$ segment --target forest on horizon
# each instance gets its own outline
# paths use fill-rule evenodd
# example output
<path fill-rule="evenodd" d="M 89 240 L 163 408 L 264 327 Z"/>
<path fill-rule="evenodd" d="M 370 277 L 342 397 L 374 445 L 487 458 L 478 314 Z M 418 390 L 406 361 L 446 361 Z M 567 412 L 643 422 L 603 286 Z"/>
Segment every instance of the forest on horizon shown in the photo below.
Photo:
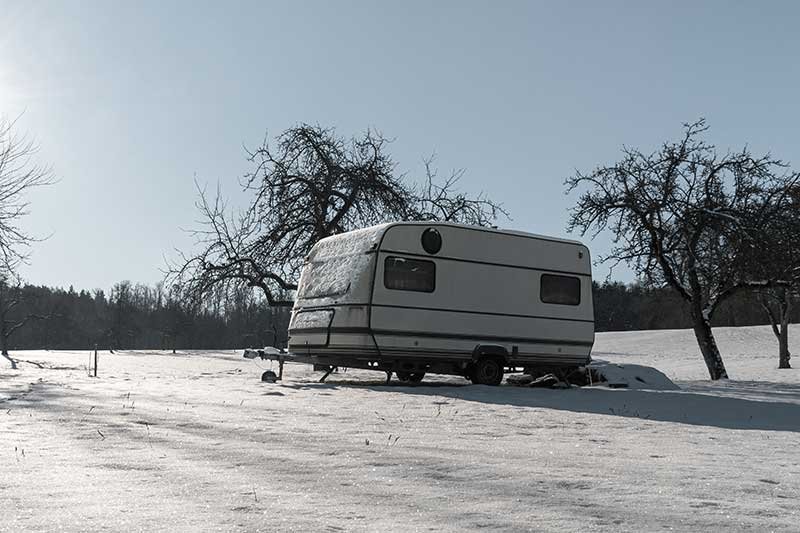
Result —
<path fill-rule="evenodd" d="M 3 318 L 7 328 L 33 316 L 9 338 L 9 349 L 90 349 L 96 347 L 106 350 L 158 349 L 162 350 L 225 349 L 272 346 L 285 347 L 290 307 L 271 307 L 251 291 L 244 290 L 214 293 L 200 306 L 187 305 L 167 292 L 161 283 L 152 286 L 124 281 L 114 285 L 110 292 L 68 289 L 29 285 L 7 287 L 0 295 L 0 306 L 5 310 L 9 301 L 17 301 Z M 594 281 L 593 286 L 596 332 L 615 331 L 691 328 L 692 324 L 687 304 L 670 289 L 650 288 L 637 284 L 608 281 L 601 283 Z M 769 320 L 755 293 L 743 292 L 726 301 L 714 317 L 713 326 L 744 326 L 768 324 Z M 792 322 L 800 322 L 800 306 L 792 311 Z"/>

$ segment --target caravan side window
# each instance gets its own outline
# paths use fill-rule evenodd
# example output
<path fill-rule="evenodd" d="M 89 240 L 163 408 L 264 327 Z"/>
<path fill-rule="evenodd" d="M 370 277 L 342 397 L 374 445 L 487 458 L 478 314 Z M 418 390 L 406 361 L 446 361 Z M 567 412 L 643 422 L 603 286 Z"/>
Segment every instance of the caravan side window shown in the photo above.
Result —
<path fill-rule="evenodd" d="M 387 289 L 412 291 L 423 292 L 433 292 L 435 288 L 435 274 L 436 270 L 434 262 L 421 260 L 411 259 L 393 256 L 390 256 L 385 259 L 384 268 L 384 284 Z"/>
<path fill-rule="evenodd" d="M 542 274 L 540 284 L 540 298 L 543 303 L 570 305 L 579 305 L 581 298 L 580 292 L 581 288 L 580 279 L 576 277 L 547 274 Z"/>

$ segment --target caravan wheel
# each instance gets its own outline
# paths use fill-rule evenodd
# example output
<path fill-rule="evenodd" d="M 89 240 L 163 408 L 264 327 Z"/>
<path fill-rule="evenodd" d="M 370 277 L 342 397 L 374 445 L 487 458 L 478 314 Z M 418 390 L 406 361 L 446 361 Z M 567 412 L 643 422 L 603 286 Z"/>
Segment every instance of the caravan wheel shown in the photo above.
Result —
<path fill-rule="evenodd" d="M 479 384 L 497 386 L 502 382 L 504 370 L 503 365 L 498 359 L 487 357 L 480 357 L 474 364 L 469 377 L 474 384 Z"/>
<path fill-rule="evenodd" d="M 401 382 L 420 383 L 424 377 L 425 373 L 423 372 L 407 372 L 401 371 L 396 373 L 398 378 Z"/>

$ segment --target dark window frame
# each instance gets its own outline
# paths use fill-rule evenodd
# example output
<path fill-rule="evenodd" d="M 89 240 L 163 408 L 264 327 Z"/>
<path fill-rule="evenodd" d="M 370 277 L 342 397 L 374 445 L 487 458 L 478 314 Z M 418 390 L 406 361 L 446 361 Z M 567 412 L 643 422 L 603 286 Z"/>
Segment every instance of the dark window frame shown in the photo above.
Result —
<path fill-rule="evenodd" d="M 555 274 L 543 273 L 540 277 L 540 301 L 543 303 L 553 305 L 560 305 L 579 306 L 581 303 L 581 278 L 574 276 L 570 276 Z M 567 302 L 559 301 L 547 300 L 544 298 L 543 289 L 545 282 L 545 278 L 568 280 L 572 283 L 573 281 L 577 281 L 577 286 L 576 301 L 571 301 Z"/>
<path fill-rule="evenodd" d="M 391 290 L 409 292 L 416 292 L 429 294 L 435 292 L 436 288 L 436 264 L 434 261 L 419 259 L 412 259 L 400 256 L 387 256 L 384 260 L 383 269 L 384 267 L 383 278 L 384 288 Z M 395 260 L 398 259 L 409 262 L 414 263 L 422 263 L 432 265 L 432 282 L 430 290 L 422 289 L 406 288 L 394 287 L 390 285 L 389 274 L 390 269 L 387 266 L 390 260 Z"/>

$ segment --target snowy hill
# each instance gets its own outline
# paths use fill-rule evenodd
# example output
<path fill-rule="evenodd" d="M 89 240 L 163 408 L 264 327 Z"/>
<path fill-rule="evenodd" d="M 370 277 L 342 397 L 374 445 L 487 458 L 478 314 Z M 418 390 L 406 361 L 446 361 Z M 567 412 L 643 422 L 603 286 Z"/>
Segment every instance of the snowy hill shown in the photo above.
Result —
<path fill-rule="evenodd" d="M 19 352 L 20 370 L 0 369 L 0 496 L 11 508 L 0 514 L 0 531 L 63 530 L 386 531 L 462 531 L 466 530 L 535 531 L 797 531 L 800 482 L 797 445 L 800 428 L 800 370 L 777 370 L 776 346 L 768 327 L 716 329 L 731 381 L 710 383 L 690 331 L 659 331 L 598 334 L 594 357 L 616 363 L 655 366 L 682 387 L 676 391 L 593 388 L 562 390 L 475 386 L 459 378 L 433 377 L 419 386 L 383 385 L 383 375 L 354 370 L 332 375 L 324 385 L 304 366 L 288 365 L 283 383 L 268 384 L 258 381 L 262 369 L 236 352 L 162 354 L 141 352 L 101 354 L 99 379 L 86 377 L 87 352 Z"/>
<path fill-rule="evenodd" d="M 674 380 L 684 381 L 709 379 L 692 330 L 657 330 L 655 331 L 613 332 L 597 333 L 592 357 L 621 362 L 640 363 L 656 367 Z M 747 327 L 724 327 L 714 328 L 715 337 L 727 367 L 731 379 L 744 380 L 788 380 L 797 383 L 793 372 L 778 371 L 777 341 L 768 325 Z M 800 326 L 794 324 L 790 329 L 790 351 L 793 339 L 800 354 L 800 336 Z M 800 367 L 800 356 L 796 364 Z"/>

